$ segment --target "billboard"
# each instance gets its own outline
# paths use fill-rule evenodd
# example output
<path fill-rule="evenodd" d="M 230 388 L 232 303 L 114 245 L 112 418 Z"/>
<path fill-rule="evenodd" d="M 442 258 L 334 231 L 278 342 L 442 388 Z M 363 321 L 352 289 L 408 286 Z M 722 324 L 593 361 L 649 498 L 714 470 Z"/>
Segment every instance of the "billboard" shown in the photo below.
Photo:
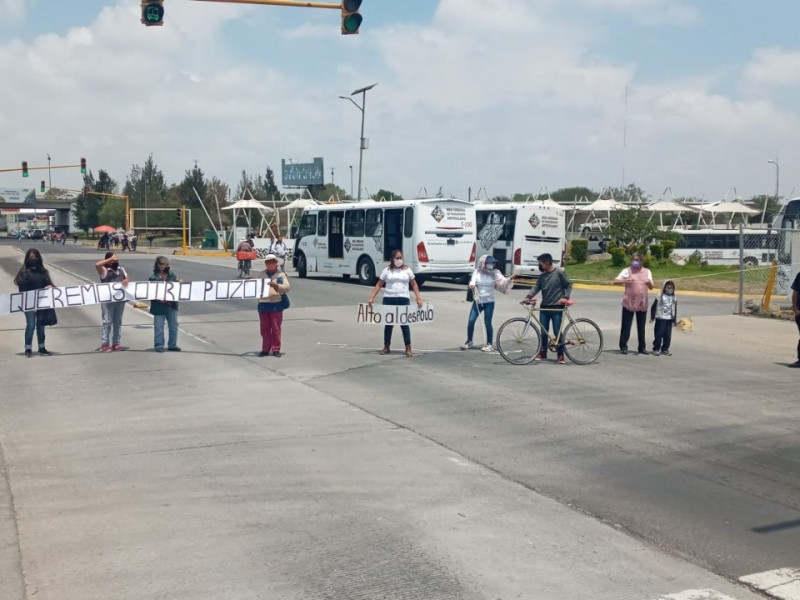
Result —
<path fill-rule="evenodd" d="M 285 187 L 304 187 L 314 185 L 324 186 L 324 172 L 323 159 L 320 157 L 315 157 L 312 163 L 287 163 L 285 159 L 282 162 L 282 185 Z"/>
<path fill-rule="evenodd" d="M 0 188 L 0 205 L 14 204 L 19 205 L 24 204 L 31 205 L 35 204 L 36 200 L 35 190 L 30 188 Z"/>

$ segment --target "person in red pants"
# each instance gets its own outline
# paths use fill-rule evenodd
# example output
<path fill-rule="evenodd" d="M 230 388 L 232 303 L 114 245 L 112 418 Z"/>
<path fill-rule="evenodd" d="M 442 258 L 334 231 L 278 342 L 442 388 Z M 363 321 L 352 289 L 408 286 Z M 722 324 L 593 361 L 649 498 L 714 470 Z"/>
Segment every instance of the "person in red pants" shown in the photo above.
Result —
<path fill-rule="evenodd" d="M 275 357 L 282 357 L 281 342 L 283 312 L 289 305 L 287 293 L 290 289 L 289 280 L 285 273 L 279 269 L 278 258 L 275 254 L 268 254 L 265 258 L 266 269 L 258 274 L 258 278 L 269 279 L 269 285 L 265 296 L 259 299 L 258 308 L 262 341 L 262 347 L 259 357 L 266 357 L 271 353 Z"/>

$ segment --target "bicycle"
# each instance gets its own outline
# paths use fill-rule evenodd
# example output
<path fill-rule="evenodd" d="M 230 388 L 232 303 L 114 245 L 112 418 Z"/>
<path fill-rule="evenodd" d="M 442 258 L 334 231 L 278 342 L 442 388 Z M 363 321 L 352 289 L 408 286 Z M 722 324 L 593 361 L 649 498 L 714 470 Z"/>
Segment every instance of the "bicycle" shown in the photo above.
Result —
<path fill-rule="evenodd" d="M 535 303 L 523 302 L 519 303 L 528 309 L 528 318 L 516 317 L 505 321 L 498 330 L 496 342 L 497 350 L 507 362 L 517 365 L 526 365 L 533 361 L 541 350 L 541 337 L 542 325 L 535 313 L 541 311 L 563 311 L 560 331 L 555 337 L 549 336 L 549 351 L 556 352 L 559 345 L 563 343 L 565 355 L 575 364 L 586 365 L 595 362 L 602 352 L 603 346 L 602 332 L 596 323 L 586 318 L 573 319 L 569 312 L 568 303 L 561 309 L 547 309 L 537 308 Z"/>
<path fill-rule="evenodd" d="M 251 264 L 251 260 L 238 260 L 238 271 L 237 278 L 240 279 L 248 278 L 250 276 Z"/>

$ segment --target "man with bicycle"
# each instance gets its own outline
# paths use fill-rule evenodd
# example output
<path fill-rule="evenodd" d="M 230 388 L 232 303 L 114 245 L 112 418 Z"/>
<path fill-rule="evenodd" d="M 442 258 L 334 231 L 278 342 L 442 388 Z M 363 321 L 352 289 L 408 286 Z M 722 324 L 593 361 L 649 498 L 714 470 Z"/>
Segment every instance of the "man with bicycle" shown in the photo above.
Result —
<path fill-rule="evenodd" d="M 525 297 L 524 303 L 536 305 L 535 296 L 541 292 L 542 296 L 542 302 L 540 310 L 540 321 L 542 325 L 541 338 L 541 350 L 534 360 L 539 361 L 546 359 L 549 342 L 548 330 L 552 324 L 553 332 L 557 339 L 561 330 L 564 306 L 569 304 L 569 300 L 572 289 L 572 283 L 564 271 L 555 267 L 553 263 L 552 255 L 547 252 L 538 257 L 540 274 L 536 283 Z M 564 345 L 559 343 L 557 350 L 557 364 L 565 364 Z"/>

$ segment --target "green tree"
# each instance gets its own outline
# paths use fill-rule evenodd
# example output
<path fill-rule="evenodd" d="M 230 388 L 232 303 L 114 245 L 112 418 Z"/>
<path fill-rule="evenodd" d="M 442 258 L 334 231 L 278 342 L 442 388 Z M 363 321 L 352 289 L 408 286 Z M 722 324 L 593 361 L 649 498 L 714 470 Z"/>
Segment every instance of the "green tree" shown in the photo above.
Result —
<path fill-rule="evenodd" d="M 322 186 L 309 186 L 309 191 L 314 199 L 322 202 L 326 202 L 333 197 L 337 198 L 341 201 L 347 200 L 349 197 L 345 190 L 333 184 L 329 183 Z"/>
<path fill-rule="evenodd" d="M 273 169 L 269 166 L 267 166 L 264 182 L 264 187 L 265 199 L 277 201 L 281 199 L 281 194 L 275 180 L 275 175 Z"/>
<path fill-rule="evenodd" d="M 403 200 L 403 198 L 400 194 L 396 194 L 390 191 L 381 188 L 374 194 L 370 197 L 374 200 L 395 201 L 399 200 Z"/>
<path fill-rule="evenodd" d="M 633 207 L 628 209 L 611 211 L 608 232 L 609 237 L 620 246 L 642 245 L 647 239 L 657 236 L 659 228 L 650 220 L 651 214 L 642 207 Z"/>
<path fill-rule="evenodd" d="M 87 232 L 100 225 L 100 212 L 108 198 L 103 197 L 90 194 L 81 194 L 76 201 L 76 219 L 79 228 Z M 107 172 L 102 169 L 98 171 L 98 179 L 94 180 L 94 176 L 91 171 L 84 176 L 84 188 L 92 191 L 104 193 L 116 193 L 117 184 L 110 177 Z"/>
<path fill-rule="evenodd" d="M 591 201 L 597 197 L 597 192 L 585 187 L 571 187 L 557 190 L 551 193 L 550 195 L 553 200 L 561 204 L 570 205 L 574 204 L 578 200 L 585 198 Z"/>
<path fill-rule="evenodd" d="M 614 187 L 606 189 L 606 194 L 611 197 L 620 202 L 640 202 L 644 203 L 649 202 L 651 196 L 633 182 L 624 187 Z"/>
<path fill-rule="evenodd" d="M 780 214 L 781 210 L 780 202 L 774 196 L 766 195 L 758 195 L 751 198 L 746 204 L 759 211 L 759 215 L 758 220 L 763 212 L 766 204 L 765 223 L 771 223 L 776 216 Z M 754 215 L 753 221 L 756 220 Z"/>
<path fill-rule="evenodd" d="M 124 227 L 126 222 L 125 215 L 125 203 L 124 199 L 118 198 L 105 198 L 99 211 L 98 218 L 101 224 L 106 224 L 116 228 Z"/>
<path fill-rule="evenodd" d="M 241 178 L 238 184 L 237 183 L 235 202 L 242 198 L 250 198 L 251 192 L 254 196 L 258 190 L 254 179 L 247 174 L 246 170 L 243 170 Z"/>

